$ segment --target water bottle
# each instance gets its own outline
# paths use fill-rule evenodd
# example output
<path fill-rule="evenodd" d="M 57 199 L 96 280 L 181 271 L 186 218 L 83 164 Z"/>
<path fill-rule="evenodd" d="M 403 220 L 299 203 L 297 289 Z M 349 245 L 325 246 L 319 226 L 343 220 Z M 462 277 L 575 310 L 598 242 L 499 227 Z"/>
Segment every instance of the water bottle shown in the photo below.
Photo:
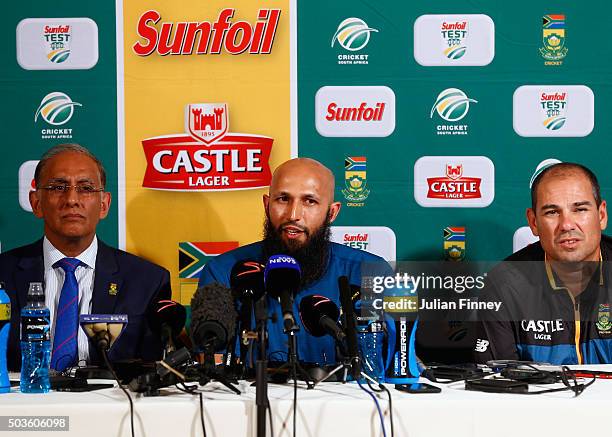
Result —
<path fill-rule="evenodd" d="M 6 393 L 10 391 L 10 385 L 7 366 L 7 348 L 11 314 L 11 305 L 10 300 L 7 294 L 4 290 L 4 285 L 0 281 L 0 393 Z"/>
<path fill-rule="evenodd" d="M 41 283 L 30 283 L 27 301 L 27 305 L 21 310 L 21 340 L 22 362 L 20 385 L 21 393 L 47 393 L 50 388 L 49 373 L 51 349 L 50 340 L 50 311 L 45 305 L 45 297 Z"/>
<path fill-rule="evenodd" d="M 362 362 L 361 367 L 363 372 L 376 381 L 382 381 L 384 377 L 383 351 L 382 347 L 383 343 L 383 335 L 382 322 L 378 321 L 372 321 L 368 325 L 358 325 L 358 340 Z"/>

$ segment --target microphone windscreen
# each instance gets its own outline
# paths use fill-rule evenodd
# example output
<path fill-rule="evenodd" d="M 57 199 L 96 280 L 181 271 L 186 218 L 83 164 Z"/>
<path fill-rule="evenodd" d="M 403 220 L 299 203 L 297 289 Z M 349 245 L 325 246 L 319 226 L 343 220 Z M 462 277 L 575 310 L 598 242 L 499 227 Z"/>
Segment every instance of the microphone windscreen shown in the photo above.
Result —
<path fill-rule="evenodd" d="M 310 334 L 316 337 L 321 337 L 327 333 L 320 321 L 322 316 L 327 316 L 337 323 L 339 316 L 339 310 L 336 304 L 326 297 L 319 295 L 310 295 L 303 297 L 300 303 L 299 310 L 300 317 L 305 328 Z"/>
<path fill-rule="evenodd" d="M 264 281 L 267 292 L 274 298 L 279 298 L 281 293 L 285 290 L 289 290 L 294 295 L 299 288 L 301 276 L 301 271 L 298 262 L 291 256 L 281 254 L 271 256 L 266 265 L 264 272 Z"/>
<path fill-rule="evenodd" d="M 230 276 L 230 282 L 234 299 L 239 300 L 246 298 L 250 298 L 255 301 L 262 297 L 265 293 L 264 280 L 264 265 L 256 261 L 248 260 L 237 262 L 232 269 Z"/>
<path fill-rule="evenodd" d="M 216 282 L 198 288 L 193 297 L 191 303 L 192 314 L 191 315 L 191 327 L 192 335 L 195 345 L 199 347 L 203 347 L 203 342 L 215 336 L 215 350 L 219 350 L 225 348 L 229 339 L 234 337 L 236 328 L 237 314 L 232 294 L 230 289 Z"/>

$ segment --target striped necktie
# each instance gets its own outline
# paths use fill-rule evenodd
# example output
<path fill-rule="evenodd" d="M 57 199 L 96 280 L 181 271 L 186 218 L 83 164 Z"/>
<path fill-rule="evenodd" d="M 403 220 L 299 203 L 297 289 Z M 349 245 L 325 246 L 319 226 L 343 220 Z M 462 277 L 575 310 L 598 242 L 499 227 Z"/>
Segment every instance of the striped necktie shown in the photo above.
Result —
<path fill-rule="evenodd" d="M 78 310 L 78 284 L 75 274 L 75 270 L 81 263 L 77 258 L 64 258 L 53 265 L 56 267 L 60 267 L 65 271 L 65 276 L 56 313 L 56 324 L 53 345 L 53 349 L 51 361 L 51 368 L 62 371 L 78 363 L 78 345 L 77 341 L 79 308 Z"/>

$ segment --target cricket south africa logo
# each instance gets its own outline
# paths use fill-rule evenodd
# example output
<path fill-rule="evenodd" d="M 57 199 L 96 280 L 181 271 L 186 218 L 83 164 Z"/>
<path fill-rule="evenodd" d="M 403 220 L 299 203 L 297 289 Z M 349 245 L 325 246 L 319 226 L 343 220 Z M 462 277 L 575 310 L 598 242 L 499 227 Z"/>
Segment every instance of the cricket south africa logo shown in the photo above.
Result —
<path fill-rule="evenodd" d="M 441 25 L 440 30 L 444 55 L 449 59 L 460 59 L 465 55 L 467 48 L 466 42 L 468 35 L 468 21 L 462 21 L 448 22 L 444 21 Z"/>
<path fill-rule="evenodd" d="M 543 30 L 542 40 L 543 46 L 540 50 L 540 53 L 545 60 L 545 65 L 561 65 L 563 60 L 567 54 L 568 50 L 565 45 L 566 41 L 565 30 L 565 15 L 555 14 L 557 15 L 547 15 L 543 16 L 542 24 Z"/>
<path fill-rule="evenodd" d="M 347 206 L 363 206 L 365 201 L 369 195 L 370 191 L 367 187 L 366 169 L 367 163 L 366 157 L 347 157 L 345 160 L 345 187 L 342 192 L 347 202 Z"/>
<path fill-rule="evenodd" d="M 430 118 L 433 118 L 436 113 L 444 120 L 453 124 L 445 124 L 437 125 L 436 129 L 438 135 L 466 135 L 468 132 L 468 124 L 455 124 L 462 119 L 469 113 L 470 103 L 477 103 L 477 100 L 468 97 L 462 90 L 455 88 L 448 88 L 439 93 L 430 112 Z"/>
<path fill-rule="evenodd" d="M 351 52 L 359 52 L 367 46 L 372 32 L 378 32 L 378 30 L 368 26 L 364 20 L 352 17 L 344 20 L 340 23 L 332 38 L 331 47 L 335 47 L 337 42 L 344 50 Z M 369 54 L 362 53 L 358 54 L 354 53 L 348 54 L 339 54 L 337 58 L 339 64 L 368 64 L 368 60 Z"/>
<path fill-rule="evenodd" d="M 34 115 L 34 122 L 37 123 L 41 117 L 47 124 L 52 126 L 41 129 L 41 139 L 70 139 L 73 137 L 72 128 L 64 126 L 71 120 L 74 113 L 74 106 L 82 106 L 81 103 L 75 102 L 66 94 L 62 92 L 52 92 L 43 97 Z"/>
<path fill-rule="evenodd" d="M 69 58 L 71 51 L 70 52 L 71 38 L 71 26 L 66 24 L 67 25 L 45 26 L 43 30 L 43 37 L 48 58 L 50 62 L 59 64 L 64 62 Z"/>
<path fill-rule="evenodd" d="M 229 132 L 229 109 L 227 103 L 197 103 L 185 105 L 185 133 L 166 135 L 144 139 L 142 143 L 147 162 L 147 166 L 143 181 L 143 187 L 155 189 L 177 191 L 217 191 L 261 188 L 270 185 L 271 173 L 268 163 L 274 138 L 251 134 Z"/>
<path fill-rule="evenodd" d="M 567 92 L 556 92 L 554 93 L 542 93 L 540 97 L 540 102 L 542 113 L 542 122 L 546 129 L 551 130 L 557 130 L 562 128 L 566 122 Z"/>

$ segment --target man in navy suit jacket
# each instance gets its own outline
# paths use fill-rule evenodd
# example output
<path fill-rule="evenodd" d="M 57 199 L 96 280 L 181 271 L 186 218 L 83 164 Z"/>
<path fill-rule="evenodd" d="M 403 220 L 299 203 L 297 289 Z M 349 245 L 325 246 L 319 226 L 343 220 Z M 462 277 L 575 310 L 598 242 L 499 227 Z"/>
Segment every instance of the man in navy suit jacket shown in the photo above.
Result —
<path fill-rule="evenodd" d="M 35 171 L 36 190 L 29 194 L 34 215 L 44 220 L 44 238 L 32 244 L 14 249 L 0 255 L 0 282 L 3 282 L 12 304 L 11 326 L 8 349 L 9 369 L 19 370 L 21 361 L 19 334 L 21 308 L 26 304 L 29 282 L 41 282 L 45 284 L 46 302 L 51 310 L 51 335 L 53 340 L 58 314 L 57 307 L 63 292 L 64 281 L 68 274 L 58 263 L 63 258 L 74 259 L 79 264 L 74 274 L 78 283 L 78 314 L 128 314 L 128 324 L 111 349 L 109 356 L 111 360 L 138 358 L 149 360 L 160 359 L 162 345 L 150 322 L 147 309 L 160 299 L 169 299 L 171 295 L 169 271 L 133 255 L 106 245 L 96 237 L 97 222 L 107 216 L 111 201 L 110 193 L 104 191 L 106 180 L 105 171 L 99 160 L 86 149 L 76 144 L 64 144 L 53 147 L 43 155 Z M 81 328 L 78 328 L 78 361 L 99 362 L 100 357 L 89 344 Z"/>

